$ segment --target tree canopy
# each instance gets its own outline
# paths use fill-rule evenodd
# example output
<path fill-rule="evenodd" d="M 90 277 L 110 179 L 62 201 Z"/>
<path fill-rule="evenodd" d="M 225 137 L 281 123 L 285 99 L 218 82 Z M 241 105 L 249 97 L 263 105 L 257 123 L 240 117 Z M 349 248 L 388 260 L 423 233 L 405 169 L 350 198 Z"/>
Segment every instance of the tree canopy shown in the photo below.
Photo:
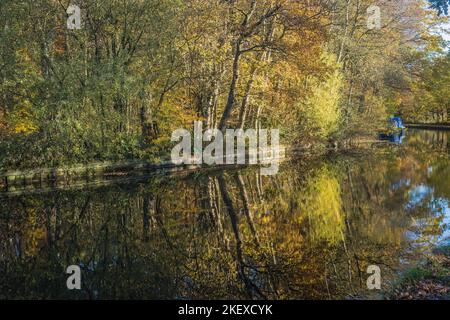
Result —
<path fill-rule="evenodd" d="M 416 117 L 446 121 L 448 114 L 445 44 L 432 29 L 446 20 L 421 2 L 408 0 L 380 2 L 380 28 L 368 28 L 369 8 L 375 4 L 368 0 L 324 0 L 302 1 L 274 0 L 255 1 L 251 0 L 226 1 L 218 0 L 136 0 L 99 2 L 95 0 L 76 1 L 81 9 L 82 29 L 67 29 L 69 1 L 6 0 L 0 3 L 0 167 L 7 168 L 49 166 L 103 160 L 158 158 L 168 154 L 172 145 L 170 138 L 172 130 L 191 127 L 194 120 L 204 120 L 204 128 L 280 128 L 282 143 L 309 146 L 374 132 L 385 125 L 387 116 L 399 113 L 411 118 Z M 433 7 L 445 13 L 447 1 L 433 1 Z"/>

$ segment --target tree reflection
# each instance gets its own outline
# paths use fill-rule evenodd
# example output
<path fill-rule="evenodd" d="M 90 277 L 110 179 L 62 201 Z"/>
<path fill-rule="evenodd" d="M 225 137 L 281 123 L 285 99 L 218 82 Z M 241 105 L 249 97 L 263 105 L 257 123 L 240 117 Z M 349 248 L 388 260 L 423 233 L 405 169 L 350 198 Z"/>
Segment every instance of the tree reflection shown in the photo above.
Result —
<path fill-rule="evenodd" d="M 261 177 L 258 169 L 227 170 L 186 177 L 127 184 L 82 191 L 59 191 L 51 193 L 5 197 L 0 204 L 0 277 L 0 298 L 140 298 L 153 299 L 186 298 L 283 299 L 356 297 L 368 293 L 365 289 L 366 267 L 372 263 L 382 267 L 384 276 L 389 279 L 400 269 L 408 252 L 415 252 L 441 237 L 446 231 L 444 222 L 448 214 L 449 185 L 448 136 L 421 133 L 409 135 L 406 146 L 356 155 L 310 161 L 298 160 L 285 163 L 277 176 Z M 67 291 L 65 268 L 73 263 L 82 266 L 82 291 Z"/>

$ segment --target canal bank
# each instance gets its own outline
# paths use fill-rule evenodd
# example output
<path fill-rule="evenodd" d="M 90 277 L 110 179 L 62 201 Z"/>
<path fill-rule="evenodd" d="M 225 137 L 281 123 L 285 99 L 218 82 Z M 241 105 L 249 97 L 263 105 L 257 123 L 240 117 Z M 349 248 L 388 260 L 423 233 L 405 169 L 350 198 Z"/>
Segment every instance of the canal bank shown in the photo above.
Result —
<path fill-rule="evenodd" d="M 450 245 L 439 245 L 432 249 L 416 266 L 405 271 L 397 281 L 392 290 L 385 293 L 384 298 L 390 300 L 450 300 Z"/>
<path fill-rule="evenodd" d="M 405 123 L 405 125 L 407 128 L 416 129 L 435 130 L 437 130 L 450 131 L 450 124 L 438 124 L 428 123 L 430 124 L 424 123 Z"/>
<path fill-rule="evenodd" d="M 240 154 L 234 153 L 232 164 L 226 154 L 223 158 L 223 165 L 208 166 L 203 164 L 197 164 L 194 158 L 187 162 L 193 164 L 176 164 L 168 156 L 152 161 L 138 160 L 97 162 L 93 163 L 75 165 L 50 168 L 38 168 L 26 170 L 8 170 L 0 171 L 0 192 L 9 193 L 14 193 L 20 191 L 31 191 L 34 189 L 49 189 L 53 188 L 58 189 L 74 186 L 98 184 L 102 184 L 102 182 L 118 180 L 120 181 L 124 178 L 156 175 L 160 174 L 164 175 L 182 173 L 186 173 L 211 168 L 233 167 L 246 166 L 245 164 L 237 164 Z M 260 148 L 252 154 L 257 156 L 259 166 L 266 166 L 271 164 L 271 162 L 280 162 L 299 151 L 299 149 L 290 148 L 287 153 L 285 147 L 281 145 L 275 155 L 272 150 L 268 148 L 264 149 Z M 245 154 L 245 159 L 249 158 L 249 150 Z"/>
<path fill-rule="evenodd" d="M 174 175 L 187 174 L 202 170 L 218 170 L 228 168 L 243 168 L 251 165 L 248 164 L 230 164 L 226 164 L 228 156 L 224 155 L 223 165 L 174 164 L 168 156 L 162 157 L 152 161 L 148 160 L 109 161 L 48 168 L 39 168 L 20 170 L 0 170 L 0 195 L 13 195 L 21 193 L 48 191 L 54 189 L 76 189 L 89 186 L 103 186 L 136 178 L 160 175 Z M 337 142 L 331 142 L 327 145 L 323 144 L 314 145 L 310 144 L 302 147 L 290 147 L 280 146 L 280 151 L 276 158 L 270 160 L 280 162 L 297 157 L 318 157 L 330 152 L 344 152 L 354 149 L 368 149 L 388 143 L 384 141 L 380 141 L 373 138 L 360 136 L 355 138 Z M 258 149 L 258 158 L 262 159 L 263 155 L 270 154 L 271 150 L 264 150 Z M 267 163 L 259 161 L 255 166 L 266 167 Z M 249 160 L 249 152 L 244 156 Z M 234 158 L 237 159 L 237 153 Z"/>

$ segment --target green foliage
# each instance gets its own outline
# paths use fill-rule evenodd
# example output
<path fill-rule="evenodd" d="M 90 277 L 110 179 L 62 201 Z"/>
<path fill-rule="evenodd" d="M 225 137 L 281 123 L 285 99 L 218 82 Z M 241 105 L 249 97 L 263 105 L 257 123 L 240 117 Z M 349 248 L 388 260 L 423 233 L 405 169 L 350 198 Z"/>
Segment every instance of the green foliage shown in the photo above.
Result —
<path fill-rule="evenodd" d="M 431 271 L 420 267 L 415 267 L 417 268 L 412 268 L 406 271 L 404 275 L 403 276 L 403 281 L 406 282 L 412 283 L 431 277 L 432 275 Z"/>

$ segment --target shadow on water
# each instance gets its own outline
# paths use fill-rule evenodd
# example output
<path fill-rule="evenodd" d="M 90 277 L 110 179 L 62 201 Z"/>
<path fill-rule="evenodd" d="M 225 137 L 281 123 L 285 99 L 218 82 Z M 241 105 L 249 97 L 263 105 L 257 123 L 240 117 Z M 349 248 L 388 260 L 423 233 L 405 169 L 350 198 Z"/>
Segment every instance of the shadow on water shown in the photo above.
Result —
<path fill-rule="evenodd" d="M 401 129 L 400 131 L 397 131 L 393 133 L 389 134 L 382 133 L 379 135 L 379 139 L 387 141 L 398 144 L 402 144 L 404 140 L 406 137 L 406 133 L 405 129 Z"/>
<path fill-rule="evenodd" d="M 277 176 L 261 176 L 258 169 L 207 172 L 182 178 L 159 179 L 80 191 L 57 191 L 45 194 L 23 195 L 2 199 L 0 208 L 0 298 L 58 298 L 67 299 L 102 298 L 147 299 L 216 298 L 325 299 L 363 297 L 372 294 L 366 290 L 367 266 L 377 264 L 383 271 L 383 286 L 387 286 L 405 266 L 438 241 L 445 241 L 448 235 L 450 187 L 449 132 L 410 130 L 403 144 L 356 155 L 335 155 L 312 161 L 298 159 L 284 164 Z M 72 264 L 79 264 L 82 270 L 82 290 L 67 290 L 65 269 Z"/>

